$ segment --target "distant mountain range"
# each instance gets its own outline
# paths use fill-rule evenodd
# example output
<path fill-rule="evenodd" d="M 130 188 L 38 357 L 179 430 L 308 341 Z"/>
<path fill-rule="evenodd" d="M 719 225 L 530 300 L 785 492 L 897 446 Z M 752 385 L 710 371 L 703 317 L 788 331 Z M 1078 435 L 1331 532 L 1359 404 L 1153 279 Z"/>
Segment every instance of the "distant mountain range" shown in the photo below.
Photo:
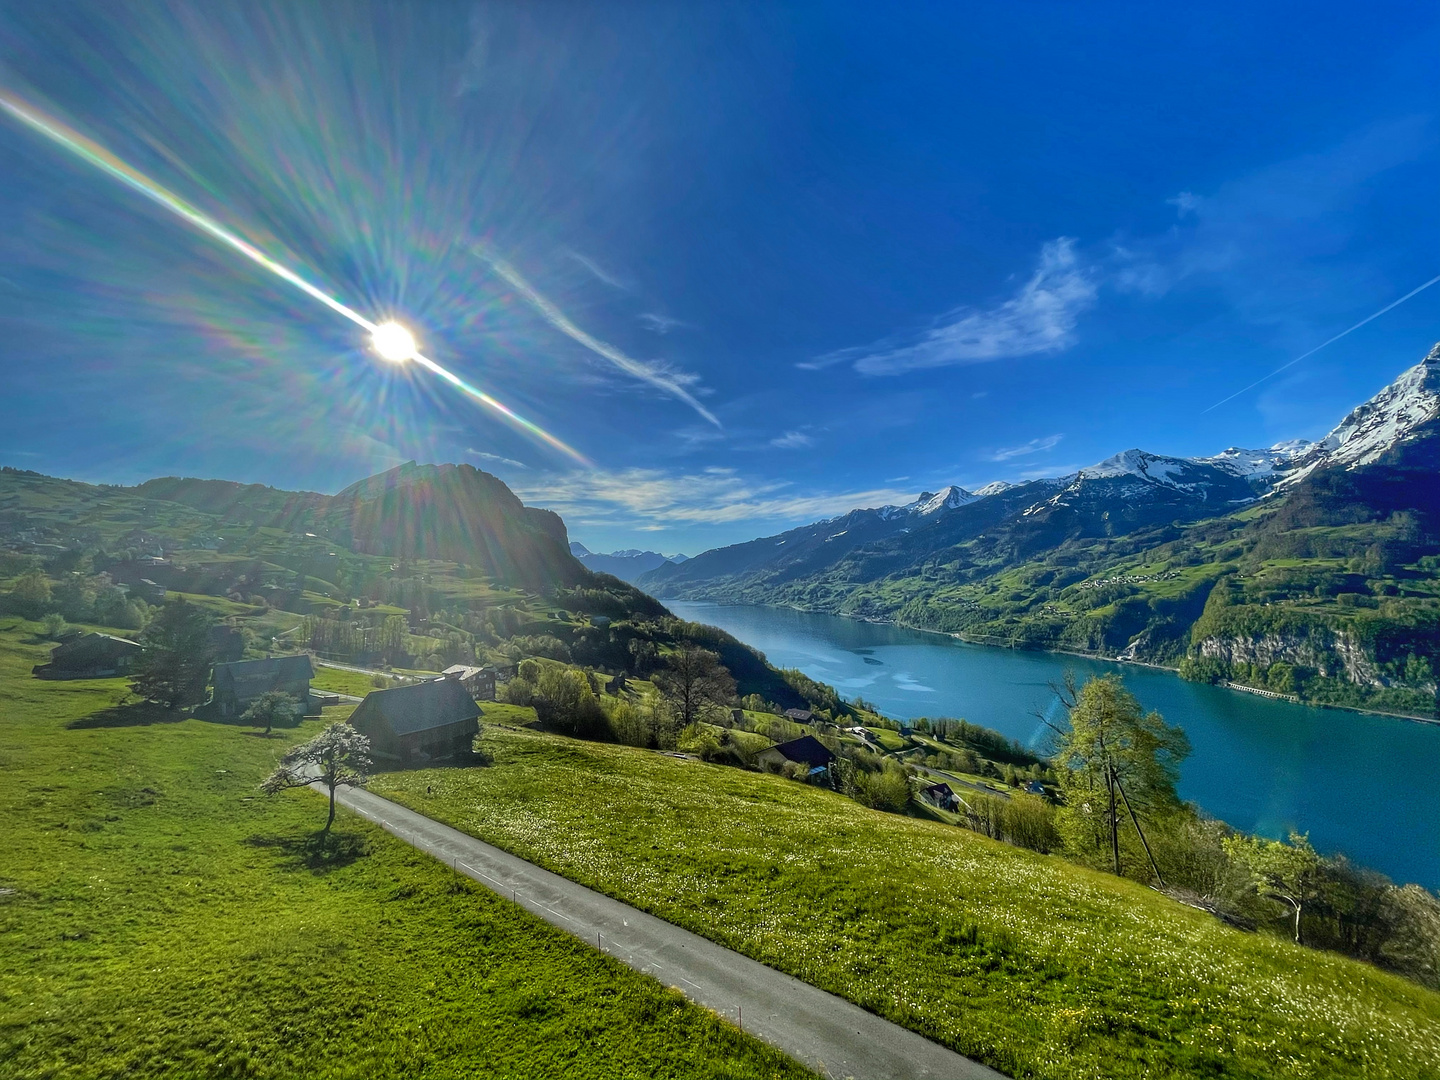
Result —
<path fill-rule="evenodd" d="M 635 582 L 657 597 L 780 604 L 959 632 L 981 639 L 1040 647 L 1073 648 L 1173 663 L 1205 650 L 1189 638 L 1218 580 L 1245 581 L 1247 588 L 1321 621 L 1345 620 L 1379 596 L 1414 594 L 1414 604 L 1381 604 L 1387 611 L 1440 620 L 1440 583 L 1433 555 L 1440 550 L 1440 351 L 1440 347 L 1351 414 L 1320 442 L 1293 441 L 1258 450 L 1232 448 L 1209 457 L 1177 458 L 1133 448 L 1069 475 L 967 491 L 953 486 L 905 505 L 864 509 L 649 570 Z M 1382 559 L 1372 548 L 1388 546 L 1390 564 L 1336 585 L 1338 570 Z M 1091 603 L 1106 582 L 1124 586 L 1107 606 Z M 1148 615 L 1122 602 L 1143 596 Z M 1255 573 L 1275 585 L 1254 589 Z M 1361 679 L 1381 689 L 1388 676 Z"/>
<path fill-rule="evenodd" d="M 625 549 L 606 554 L 591 552 L 582 544 L 572 541 L 569 545 L 570 553 L 591 571 L 605 573 L 632 583 L 641 575 L 664 565 L 684 563 L 688 557 L 682 554 L 666 555 L 647 550 Z"/>

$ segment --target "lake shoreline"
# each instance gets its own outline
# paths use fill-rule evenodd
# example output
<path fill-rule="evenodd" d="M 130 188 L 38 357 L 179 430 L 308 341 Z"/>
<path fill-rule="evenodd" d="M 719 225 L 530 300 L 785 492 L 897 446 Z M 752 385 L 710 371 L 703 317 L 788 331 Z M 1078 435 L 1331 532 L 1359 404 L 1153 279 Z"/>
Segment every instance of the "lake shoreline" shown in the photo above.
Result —
<path fill-rule="evenodd" d="M 1079 657 L 1083 659 L 1135 666 L 1169 673 L 1180 679 L 1177 667 L 1128 658 L 1059 648 L 1029 648 L 999 645 L 970 638 L 959 632 L 942 631 L 898 622 L 890 619 L 852 615 L 806 608 L 795 605 L 770 605 L 707 600 L 679 600 L 678 602 L 698 602 L 737 607 L 754 606 L 796 611 L 806 614 L 826 615 L 869 624 L 885 626 L 944 637 L 971 645 L 1015 651 Z M 1219 688 L 1250 694 L 1304 707 L 1351 712 L 1362 715 L 1402 720 L 1432 726 L 1440 726 L 1440 718 L 1392 712 L 1353 706 L 1312 701 L 1233 683 L 1222 683 Z"/>

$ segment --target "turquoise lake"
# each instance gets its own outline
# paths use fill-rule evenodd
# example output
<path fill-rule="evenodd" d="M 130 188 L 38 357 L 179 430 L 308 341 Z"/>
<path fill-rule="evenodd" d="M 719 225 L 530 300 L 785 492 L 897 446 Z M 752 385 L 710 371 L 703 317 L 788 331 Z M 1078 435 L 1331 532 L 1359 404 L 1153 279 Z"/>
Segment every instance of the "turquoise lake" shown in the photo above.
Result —
<path fill-rule="evenodd" d="M 783 608 L 671 601 L 666 605 L 680 617 L 720 627 L 764 653 L 776 666 L 796 668 L 837 688 L 847 697 L 862 696 L 893 717 L 952 716 L 982 724 L 1032 747 L 1040 747 L 1048 729 L 1035 715 L 1037 708 L 1054 716 L 1059 704 L 1049 687 L 1070 668 L 1082 679 L 1091 673 L 1118 672 L 1143 705 L 1186 729 L 1194 750 L 1181 769 L 1180 794 L 1212 815 L 1242 829 L 1276 837 L 1298 828 L 1325 852 L 1342 853 L 1397 880 L 1440 889 L 1440 726 L 1346 711 L 1308 707 L 1182 680 L 1166 671 L 1047 653 L 1016 651 L 962 643 L 949 637 Z"/>

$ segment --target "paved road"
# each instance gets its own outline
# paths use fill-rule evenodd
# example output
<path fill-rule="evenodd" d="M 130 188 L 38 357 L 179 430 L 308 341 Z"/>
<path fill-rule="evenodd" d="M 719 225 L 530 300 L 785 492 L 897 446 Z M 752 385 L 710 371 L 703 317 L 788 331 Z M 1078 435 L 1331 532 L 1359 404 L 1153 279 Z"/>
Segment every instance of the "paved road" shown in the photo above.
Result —
<path fill-rule="evenodd" d="M 425 851 L 561 929 L 676 989 L 826 1077 L 868 1080 L 998 1080 L 1002 1075 L 852 1004 L 630 906 L 586 888 L 399 805 L 360 789 L 340 788 L 336 800 L 420 850 Z"/>

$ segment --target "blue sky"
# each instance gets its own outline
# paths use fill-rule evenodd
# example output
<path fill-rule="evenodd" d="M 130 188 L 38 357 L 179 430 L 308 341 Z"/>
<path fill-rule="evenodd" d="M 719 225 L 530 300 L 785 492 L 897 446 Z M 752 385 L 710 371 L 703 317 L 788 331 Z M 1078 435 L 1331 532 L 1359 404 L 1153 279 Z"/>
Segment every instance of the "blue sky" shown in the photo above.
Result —
<path fill-rule="evenodd" d="M 1186 456 L 1321 434 L 1440 339 L 1440 285 L 1219 408 L 1208 408 L 1440 273 L 1439 15 L 1423 5 L 994 5 L 358 4 L 129 5 L 109 3 L 0 4 L 0 88 L 76 128 L 367 318 L 396 317 L 414 328 L 426 353 L 581 451 L 595 466 L 582 468 L 424 372 L 377 362 L 359 328 L 47 139 L 0 115 L 0 462 L 107 483 L 180 473 L 330 491 L 402 460 L 469 461 L 504 478 L 530 503 L 557 508 L 587 546 L 695 551 L 941 486 L 1061 474 L 1132 446 Z"/>

